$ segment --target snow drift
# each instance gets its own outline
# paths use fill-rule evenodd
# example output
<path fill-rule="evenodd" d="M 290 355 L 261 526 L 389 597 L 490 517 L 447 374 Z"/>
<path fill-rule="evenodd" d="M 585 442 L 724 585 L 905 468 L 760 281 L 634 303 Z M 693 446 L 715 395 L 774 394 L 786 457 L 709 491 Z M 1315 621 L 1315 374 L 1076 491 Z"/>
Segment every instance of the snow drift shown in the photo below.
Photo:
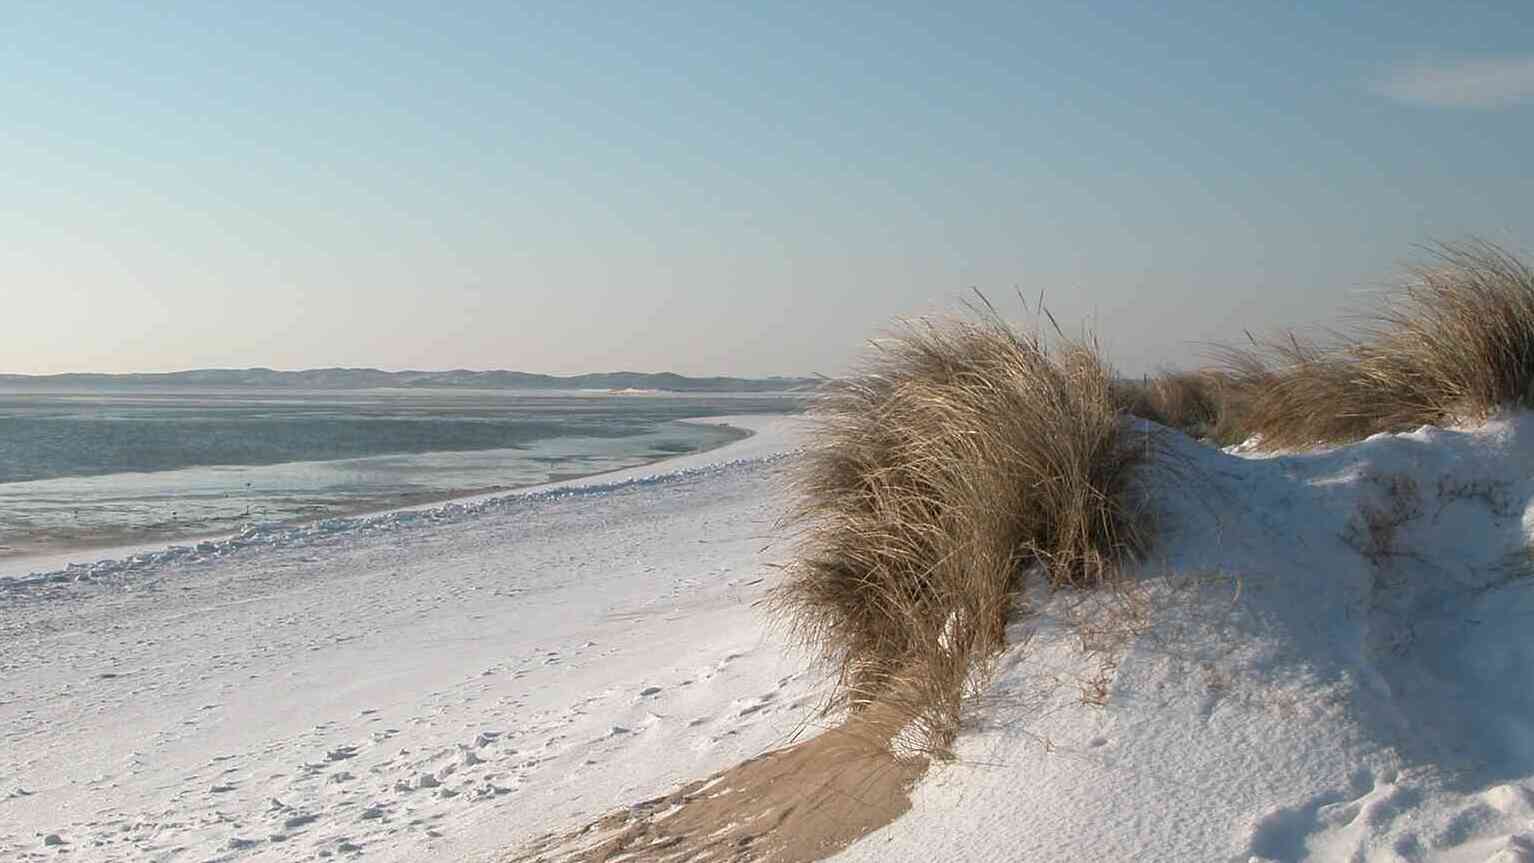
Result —
<path fill-rule="evenodd" d="M 1167 456 L 1178 468 L 1149 480 L 1160 511 L 1160 546 L 1137 570 L 1138 588 L 1113 595 L 1039 595 L 1008 632 L 1011 646 L 955 744 L 953 762 L 936 766 L 915 790 L 913 812 L 846 851 L 843 860 L 1189 860 L 1534 861 L 1534 571 L 1529 562 L 1534 521 L 1534 416 L 1518 412 L 1470 429 L 1425 428 L 1322 452 L 1253 457 L 1208 448 L 1180 435 L 1169 435 Z"/>

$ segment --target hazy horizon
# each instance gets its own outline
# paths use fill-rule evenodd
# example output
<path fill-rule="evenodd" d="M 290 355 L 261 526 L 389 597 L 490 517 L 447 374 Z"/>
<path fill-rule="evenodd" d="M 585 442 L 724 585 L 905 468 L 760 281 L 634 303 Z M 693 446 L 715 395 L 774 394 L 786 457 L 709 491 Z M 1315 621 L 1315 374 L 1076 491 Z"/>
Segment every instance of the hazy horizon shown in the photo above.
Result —
<path fill-rule="evenodd" d="M 497 3 L 438 8 L 390 4 L 123 7 L 26 3 L 8 19 L 0 69 L 0 193 L 0 374 L 139 373 L 208 368 L 516 369 L 557 376 L 620 368 L 748 377 L 836 374 L 894 318 L 943 311 L 977 287 L 1012 315 L 1040 292 L 1062 325 L 1092 324 L 1124 373 L 1198 363 L 1204 344 L 1294 325 L 1328 322 L 1414 257 L 1414 244 L 1478 236 L 1526 254 L 1534 237 L 1534 183 L 1523 152 L 1534 125 L 1534 9 L 1411 2 L 1308 9 L 1179 4 L 1175 9 L 974 4 L 956 12 L 916 4 L 568 9 Z"/>
<path fill-rule="evenodd" d="M 0 371 L 0 377 L 17 377 L 36 378 L 78 375 L 140 376 L 188 374 L 202 372 L 224 372 L 261 371 L 279 373 L 297 373 L 331 371 L 378 372 L 392 374 L 414 373 L 437 374 L 460 372 L 481 374 L 488 373 L 509 373 L 560 378 L 628 374 L 651 376 L 674 374 L 692 378 L 734 377 L 743 379 L 806 378 L 814 376 L 785 374 L 737 375 L 726 373 L 685 374 L 667 369 L 592 369 L 559 374 L 548 373 L 534 369 L 506 368 L 470 368 L 464 367 L 442 368 L 396 368 L 373 366 L 321 366 L 284 368 L 257 365 L 251 366 L 172 368 L 153 370 L 132 370 L 105 372 L 94 370 L 36 373 Z"/>

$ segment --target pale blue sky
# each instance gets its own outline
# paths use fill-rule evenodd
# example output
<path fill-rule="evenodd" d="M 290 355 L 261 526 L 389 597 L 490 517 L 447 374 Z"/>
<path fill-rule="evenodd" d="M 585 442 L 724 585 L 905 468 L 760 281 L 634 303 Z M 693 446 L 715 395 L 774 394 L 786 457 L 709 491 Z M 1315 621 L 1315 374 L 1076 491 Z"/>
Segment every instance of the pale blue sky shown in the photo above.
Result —
<path fill-rule="evenodd" d="M 835 373 L 891 316 L 939 310 L 972 285 L 1000 300 L 1042 292 L 1061 321 L 1092 320 L 1124 370 L 1195 361 L 1202 341 L 1331 317 L 1429 239 L 1479 235 L 1527 253 L 1534 245 L 1534 6 L 1387 2 L 1372 4 L 1128 4 L 794 4 L 10 3 L 0 34 L 0 372 L 165 370 L 212 366 L 501 367 L 560 373 L 624 368 L 692 373 Z"/>

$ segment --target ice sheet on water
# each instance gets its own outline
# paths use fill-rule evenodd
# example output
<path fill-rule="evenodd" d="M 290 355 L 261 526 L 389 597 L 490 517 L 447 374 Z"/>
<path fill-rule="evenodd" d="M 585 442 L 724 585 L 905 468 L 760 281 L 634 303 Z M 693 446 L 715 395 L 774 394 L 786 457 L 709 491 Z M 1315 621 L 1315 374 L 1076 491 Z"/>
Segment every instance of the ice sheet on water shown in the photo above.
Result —
<path fill-rule="evenodd" d="M 166 566 L 200 562 L 264 547 L 302 547 L 318 539 L 353 534 L 401 531 L 428 525 L 438 525 L 542 501 L 604 495 L 639 487 L 668 485 L 725 473 L 743 466 L 777 462 L 787 457 L 786 452 L 730 460 L 616 480 L 517 492 L 463 502 L 452 502 L 429 508 L 401 510 L 355 517 L 330 518 L 309 524 L 251 523 L 235 535 L 221 540 L 204 541 L 191 545 L 170 545 L 164 549 L 86 563 L 71 563 L 59 569 L 34 572 L 18 578 L 0 579 L 0 598 L 8 593 L 29 592 L 55 584 L 112 580 L 146 573 Z"/>

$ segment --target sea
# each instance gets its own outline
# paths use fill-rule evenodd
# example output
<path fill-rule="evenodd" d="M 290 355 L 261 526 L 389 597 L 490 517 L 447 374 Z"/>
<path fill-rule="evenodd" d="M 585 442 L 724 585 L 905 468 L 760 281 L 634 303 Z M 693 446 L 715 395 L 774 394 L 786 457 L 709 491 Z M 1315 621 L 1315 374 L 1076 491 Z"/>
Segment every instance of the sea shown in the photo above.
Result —
<path fill-rule="evenodd" d="M 642 392 L 425 389 L 326 390 L 229 388 L 113 384 L 65 387 L 0 386 L 0 560 L 96 548 L 225 535 L 252 523 L 298 523 L 518 488 L 631 467 L 723 445 L 745 434 L 731 427 L 683 422 L 709 416 L 797 412 L 803 398 L 792 394 L 690 394 Z"/>

